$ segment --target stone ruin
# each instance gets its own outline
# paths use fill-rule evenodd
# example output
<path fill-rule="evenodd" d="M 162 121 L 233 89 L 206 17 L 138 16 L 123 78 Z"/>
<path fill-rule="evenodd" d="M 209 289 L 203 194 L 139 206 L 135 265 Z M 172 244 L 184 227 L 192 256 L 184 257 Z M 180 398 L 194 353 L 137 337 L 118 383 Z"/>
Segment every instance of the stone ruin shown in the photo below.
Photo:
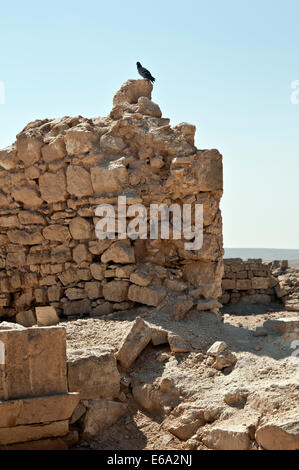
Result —
<path fill-rule="evenodd" d="M 112 110 L 108 116 L 89 119 L 80 117 L 38 120 L 30 123 L 18 134 L 15 144 L 0 151 L 0 317 L 30 326 L 36 323 L 34 308 L 47 306 L 55 309 L 60 318 L 73 318 L 84 315 L 98 316 L 143 305 L 154 307 L 170 307 L 179 320 L 191 309 L 218 311 L 223 271 L 222 219 L 219 204 L 223 192 L 222 157 L 217 150 L 198 150 L 194 144 L 195 126 L 185 123 L 170 128 L 169 119 L 163 118 L 159 106 L 151 101 L 152 84 L 143 80 L 128 80 L 114 96 Z M 111 204 L 117 211 L 118 196 L 126 196 L 127 206 L 141 203 L 147 208 L 153 203 L 170 205 L 203 204 L 203 247 L 198 250 L 186 250 L 183 239 L 114 239 L 99 240 L 96 236 L 95 227 L 99 219 L 94 212 L 99 204 Z"/>
<path fill-rule="evenodd" d="M 72 415 L 79 402 L 80 393 L 68 393 L 66 350 L 66 334 L 65 329 L 61 327 L 27 328 L 3 321 L 0 326 L 0 424 L 0 450 L 9 449 L 68 449 L 68 442 L 71 435 L 69 431 L 69 422 Z"/>
<path fill-rule="evenodd" d="M 250 303 L 256 303 L 267 304 L 278 299 L 277 290 L 276 286 L 279 283 L 272 273 L 272 267 L 271 263 L 263 263 L 261 259 L 248 259 L 246 262 L 239 258 L 228 258 L 224 260 L 224 273 L 222 281 L 222 288 L 223 292 L 221 298 L 219 299 L 222 304 L 226 304 L 230 303 L 235 304 L 241 300 Z"/>

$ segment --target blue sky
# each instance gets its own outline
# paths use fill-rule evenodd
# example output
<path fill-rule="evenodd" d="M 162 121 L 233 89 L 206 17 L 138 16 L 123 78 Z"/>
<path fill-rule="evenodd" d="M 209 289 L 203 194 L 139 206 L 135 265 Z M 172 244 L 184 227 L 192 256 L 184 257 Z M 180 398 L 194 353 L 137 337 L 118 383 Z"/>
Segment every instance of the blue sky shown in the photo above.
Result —
<path fill-rule="evenodd" d="M 5 104 L 0 105 L 0 149 L 13 142 L 17 133 L 30 121 L 39 118 L 51 118 L 78 114 L 88 117 L 105 115 L 110 111 L 113 95 L 128 78 L 138 78 L 135 64 L 138 59 L 157 79 L 152 97 L 160 106 L 165 117 L 169 117 L 173 125 L 185 120 L 197 125 L 196 144 L 200 149 L 218 148 L 224 159 L 224 194 L 222 202 L 224 229 L 224 246 L 231 247 L 299 248 L 299 105 L 291 104 L 291 83 L 299 78 L 299 41 L 298 30 L 299 2 L 290 0 L 226 0 L 144 1 L 54 0 L 47 2 L 29 0 L 25 2 L 12 0 L 1 4 L 0 31 L 0 81 L 4 81 L 6 92 Z"/>

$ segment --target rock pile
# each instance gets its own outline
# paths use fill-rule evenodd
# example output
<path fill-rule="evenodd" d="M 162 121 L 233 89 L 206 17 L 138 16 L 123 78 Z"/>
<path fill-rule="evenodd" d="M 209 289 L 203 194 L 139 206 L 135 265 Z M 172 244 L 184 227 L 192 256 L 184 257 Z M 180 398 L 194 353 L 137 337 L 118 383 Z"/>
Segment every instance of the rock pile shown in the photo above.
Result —
<path fill-rule="evenodd" d="M 26 312 L 26 326 L 36 322 L 34 307 L 50 305 L 55 308 L 60 316 L 72 318 L 81 315 L 101 315 L 130 308 L 136 303 L 157 307 L 163 301 L 174 307 L 178 301 L 177 316 L 181 318 L 194 306 L 198 305 L 199 310 L 217 308 L 215 301 L 221 294 L 221 280 L 223 272 L 222 224 L 219 204 L 222 194 L 222 158 L 217 150 L 198 150 L 194 145 L 195 126 L 183 123 L 171 128 L 168 119 L 162 118 L 159 106 L 151 101 L 152 84 L 143 80 L 128 80 L 114 96 L 112 111 L 108 117 L 91 119 L 81 117 L 38 120 L 30 123 L 18 135 L 14 145 L 0 151 L 0 317 L 14 319 L 17 314 Z M 111 204 L 118 216 L 118 196 L 126 196 L 127 210 L 133 204 L 141 204 L 148 209 L 151 204 L 202 204 L 204 209 L 202 249 L 185 250 L 184 239 L 151 239 L 147 238 L 98 240 L 94 229 L 100 219 L 95 212 L 99 204 Z M 123 223 L 120 217 L 118 227 Z"/>
<path fill-rule="evenodd" d="M 299 312 L 299 270 L 294 268 L 289 268 L 287 261 L 275 261 L 271 264 L 273 276 L 276 277 L 278 282 L 275 288 L 276 294 L 279 299 L 283 302 L 286 310 Z"/>

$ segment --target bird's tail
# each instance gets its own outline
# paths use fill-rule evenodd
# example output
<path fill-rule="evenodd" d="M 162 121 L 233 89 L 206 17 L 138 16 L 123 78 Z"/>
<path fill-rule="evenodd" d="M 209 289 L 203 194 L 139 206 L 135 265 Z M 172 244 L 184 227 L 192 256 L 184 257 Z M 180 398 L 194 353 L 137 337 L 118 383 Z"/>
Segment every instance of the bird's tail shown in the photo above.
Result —
<path fill-rule="evenodd" d="M 151 76 L 150 80 L 152 81 L 150 82 L 155 82 L 155 78 Z"/>

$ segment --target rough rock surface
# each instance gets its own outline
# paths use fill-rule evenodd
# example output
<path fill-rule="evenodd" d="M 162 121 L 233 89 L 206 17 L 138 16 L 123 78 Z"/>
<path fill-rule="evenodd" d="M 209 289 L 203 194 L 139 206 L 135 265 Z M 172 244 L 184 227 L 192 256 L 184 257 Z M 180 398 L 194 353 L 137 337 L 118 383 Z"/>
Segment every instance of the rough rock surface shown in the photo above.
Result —
<path fill-rule="evenodd" d="M 177 285 L 184 285 L 184 294 L 195 307 L 198 301 L 209 298 L 216 299 L 221 295 L 221 280 L 223 271 L 222 224 L 219 205 L 222 194 L 222 158 L 217 150 L 198 150 L 194 144 L 195 127 L 187 122 L 171 127 L 168 119 L 162 118 L 159 106 L 151 101 L 152 84 L 143 80 L 128 80 L 113 98 L 113 108 L 109 116 L 87 119 L 80 116 L 39 120 L 29 123 L 17 136 L 16 144 L 0 151 L 0 317 L 15 320 L 18 313 L 21 323 L 33 323 L 30 313 L 34 307 L 52 306 L 60 317 L 72 317 L 105 313 L 110 302 L 112 311 L 124 302 L 158 306 L 166 299 L 171 307 L 177 294 Z M 170 234 L 169 239 L 115 239 L 97 240 L 96 225 L 101 219 L 95 214 L 98 204 L 111 204 L 118 215 L 118 196 L 126 196 L 127 210 L 134 204 L 142 204 L 148 211 L 151 203 L 171 205 L 204 204 L 204 230 L 203 245 L 201 249 L 186 250 L 184 239 L 178 240 Z M 126 220 L 125 228 L 132 231 L 132 216 Z M 177 307 L 177 317 L 183 316 L 186 312 Z M 149 212 L 145 230 L 149 231 Z M 195 297 L 191 299 L 191 292 L 196 291 Z"/>

